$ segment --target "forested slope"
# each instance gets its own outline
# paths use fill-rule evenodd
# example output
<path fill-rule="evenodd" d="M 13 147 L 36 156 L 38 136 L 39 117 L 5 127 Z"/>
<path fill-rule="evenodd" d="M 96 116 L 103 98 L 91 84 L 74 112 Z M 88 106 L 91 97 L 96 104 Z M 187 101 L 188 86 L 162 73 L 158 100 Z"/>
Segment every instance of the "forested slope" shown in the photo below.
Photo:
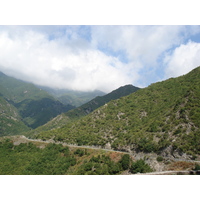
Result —
<path fill-rule="evenodd" d="M 63 141 L 74 144 L 85 145 L 112 146 L 110 148 L 131 151 L 155 152 L 160 153 L 165 152 L 166 149 L 170 149 L 171 155 L 175 151 L 184 152 L 194 157 L 200 153 L 200 132 L 199 128 L 200 124 L 200 66 L 186 75 L 177 78 L 173 78 L 153 84 L 146 88 L 138 90 L 138 91 L 122 98 L 112 101 L 96 110 L 88 115 L 77 121 L 57 129 L 40 133 L 37 137 L 43 139 L 52 138 L 57 141 Z"/>
<path fill-rule="evenodd" d="M 29 130 L 29 128 L 20 120 L 22 120 L 21 116 L 20 116 L 18 111 L 13 105 L 8 102 L 1 96 L 0 97 L 0 136 L 6 135 L 10 135 L 21 134 L 24 132 Z"/>
<path fill-rule="evenodd" d="M 44 124 L 56 116 L 75 107 L 69 105 L 67 106 L 56 100 L 46 92 L 34 86 L 33 84 L 24 82 L 20 80 L 10 77 L 0 72 L 0 89 L 1 103 L 0 112 L 2 113 L 5 111 L 7 114 L 7 116 L 1 114 L 1 121 L 6 123 L 1 123 L 1 134 L 16 134 L 23 129 L 28 131 L 27 127 L 34 128 Z M 11 124 L 8 121 L 8 119 L 13 117 L 13 113 L 18 116 L 16 119 L 21 121 L 19 124 L 19 130 L 17 130 L 17 126 L 13 125 L 18 121 L 14 121 L 10 120 Z M 8 130 L 9 125 L 11 127 L 12 133 Z M 22 125 L 24 127 L 21 130 Z M 11 114 L 9 117 L 9 113 Z"/>
<path fill-rule="evenodd" d="M 41 131 L 45 131 L 57 128 L 67 124 L 73 121 L 75 121 L 87 115 L 96 109 L 112 100 L 114 100 L 130 94 L 139 90 L 139 88 L 132 85 L 125 85 L 103 96 L 99 96 L 86 103 L 79 107 L 71 110 L 56 117 L 42 126 L 30 132 L 28 135 L 30 135 L 41 132 Z"/>
<path fill-rule="evenodd" d="M 123 173 L 123 172 L 127 173 L 150 172 L 154 170 L 143 160 L 135 161 L 130 155 L 118 152 L 110 152 L 99 150 L 88 149 L 80 148 L 70 148 L 61 144 L 56 144 L 52 143 L 46 144 L 41 142 L 35 143 L 23 141 L 24 138 L 17 137 L 13 137 L 9 138 L 8 137 L 4 138 L 0 138 L 0 174 L 3 175 L 62 175 L 66 174 L 73 175 L 114 175 Z M 20 144 L 15 144 L 19 142 Z M 18 141 L 21 139 L 21 142 Z"/>

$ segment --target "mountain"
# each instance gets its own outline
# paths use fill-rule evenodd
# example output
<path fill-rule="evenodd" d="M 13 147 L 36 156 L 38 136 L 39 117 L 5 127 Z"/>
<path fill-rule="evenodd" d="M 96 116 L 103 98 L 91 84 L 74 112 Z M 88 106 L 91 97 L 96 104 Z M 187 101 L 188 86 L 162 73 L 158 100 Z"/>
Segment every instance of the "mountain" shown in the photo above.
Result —
<path fill-rule="evenodd" d="M 74 106 L 68 105 L 64 105 L 46 92 L 45 90 L 39 89 L 32 84 L 10 77 L 6 75 L 1 72 L 0 75 L 0 84 L 1 106 L 1 112 L 7 113 L 6 118 L 5 115 L 1 115 L 2 120 L 6 120 L 13 117 L 20 121 L 20 118 L 22 123 L 26 130 L 30 127 L 31 128 L 35 128 L 46 123 L 46 122 L 60 114 L 74 108 Z M 1 125 L 1 134 L 8 134 L 9 130 L 4 126 L 8 126 L 8 122 L 7 125 Z M 16 126 L 16 128 L 16 134 L 18 131 Z"/>
<path fill-rule="evenodd" d="M 70 114 L 72 114 L 72 112 L 78 116 L 82 116 L 86 115 L 90 113 L 99 107 L 104 105 L 110 101 L 113 100 L 118 99 L 124 96 L 126 96 L 134 92 L 135 92 L 141 88 L 136 87 L 132 85 L 125 85 L 103 96 L 99 96 L 93 99 L 87 103 L 72 111 L 71 112 Z"/>
<path fill-rule="evenodd" d="M 105 93 L 101 91 L 97 90 L 90 92 L 75 91 L 66 89 L 55 89 L 47 87 L 41 86 L 37 86 L 37 87 L 42 89 L 46 91 L 51 95 L 53 96 L 65 105 L 69 105 L 68 104 L 72 105 L 76 107 L 78 107 L 89 101 L 94 98 L 98 96 L 102 96 L 106 94 Z"/>
<path fill-rule="evenodd" d="M 30 129 L 20 120 L 22 119 L 17 109 L 11 104 L 3 98 L 1 94 L 0 95 L 0 132 L 0 136 L 7 135 L 12 135 L 19 134 L 23 132 L 27 131 Z"/>
<path fill-rule="evenodd" d="M 133 152 L 143 152 L 147 153 L 154 152 L 160 155 L 177 157 L 185 155 L 193 159 L 200 155 L 200 81 L 200 66 L 186 75 L 176 78 L 171 78 L 165 81 L 155 83 L 146 88 L 137 91 L 129 95 L 116 100 L 111 101 L 103 106 L 77 121 L 69 123 L 62 127 L 49 131 L 40 132 L 36 137 L 44 139 L 51 138 L 57 141 L 62 141 L 70 144 L 87 145 L 92 145 Z"/>
<path fill-rule="evenodd" d="M 100 97 L 100 96 L 97 97 L 85 104 L 79 107 L 62 114 L 58 116 L 44 125 L 31 132 L 32 135 L 33 131 L 35 133 L 42 132 L 40 131 L 45 131 L 61 127 L 67 123 L 68 123 L 71 121 L 76 120 L 82 117 L 87 115 L 96 109 L 112 100 L 114 100 L 130 94 L 138 90 L 139 88 L 132 85 L 125 85 L 115 90 L 110 93 Z"/>

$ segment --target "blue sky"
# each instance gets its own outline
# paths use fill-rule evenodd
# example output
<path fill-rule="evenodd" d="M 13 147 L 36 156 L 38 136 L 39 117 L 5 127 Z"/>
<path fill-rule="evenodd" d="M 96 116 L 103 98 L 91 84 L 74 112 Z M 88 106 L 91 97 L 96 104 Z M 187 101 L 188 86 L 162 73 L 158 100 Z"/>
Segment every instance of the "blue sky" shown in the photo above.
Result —
<path fill-rule="evenodd" d="M 187 73 L 196 67 L 200 65 L 200 26 L 178 26 L 174 25 L 152 26 L 137 25 L 128 26 L 124 25 L 120 26 L 112 26 L 108 25 L 104 26 L 99 25 L 95 26 L 57 26 L 0 26 L 0 66 L 0 70 L 9 75 L 27 81 L 42 85 L 58 88 L 66 88 L 74 90 L 89 91 L 97 89 L 105 92 L 109 92 L 123 85 L 130 84 L 140 87 L 146 87 L 152 83 L 164 80 L 171 77 L 176 77 Z"/>

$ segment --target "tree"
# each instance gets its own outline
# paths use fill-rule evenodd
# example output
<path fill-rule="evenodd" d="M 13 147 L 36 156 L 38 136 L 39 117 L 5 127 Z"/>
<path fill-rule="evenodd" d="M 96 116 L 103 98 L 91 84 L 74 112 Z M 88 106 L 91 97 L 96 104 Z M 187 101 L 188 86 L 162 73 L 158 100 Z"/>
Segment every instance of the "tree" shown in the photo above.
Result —
<path fill-rule="evenodd" d="M 143 159 L 139 159 L 141 160 L 137 160 L 136 162 L 133 162 L 130 169 L 131 173 L 142 173 L 151 172 L 153 171 L 150 166 L 146 163 L 145 162 Z"/>
<path fill-rule="evenodd" d="M 80 149 L 78 149 L 73 153 L 79 155 L 80 157 L 84 155 L 84 151 Z"/>
<path fill-rule="evenodd" d="M 129 169 L 130 163 L 130 159 L 131 161 L 130 156 L 129 154 L 124 154 L 126 155 L 123 155 L 120 161 L 120 162 L 122 166 L 123 170 L 125 170 Z"/>

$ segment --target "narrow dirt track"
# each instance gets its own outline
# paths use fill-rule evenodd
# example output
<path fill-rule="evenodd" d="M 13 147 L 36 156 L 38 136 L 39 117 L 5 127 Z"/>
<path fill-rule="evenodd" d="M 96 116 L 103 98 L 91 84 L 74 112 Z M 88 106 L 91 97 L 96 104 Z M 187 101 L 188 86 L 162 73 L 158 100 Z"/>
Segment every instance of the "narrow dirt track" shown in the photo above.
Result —
<path fill-rule="evenodd" d="M 98 147 L 88 146 L 81 146 L 69 144 L 60 142 L 56 142 L 52 140 L 48 140 L 44 141 L 40 139 L 30 139 L 26 137 L 23 135 L 19 136 L 23 141 L 32 142 L 50 143 L 61 144 L 64 146 L 66 146 L 78 148 L 84 148 L 96 150 L 100 150 L 114 152 L 123 153 L 123 154 L 125 153 L 130 155 L 133 156 L 133 153 L 126 152 L 113 150 L 111 149 L 106 149 Z M 145 173 L 129 174 L 132 175 L 168 175 L 185 174 L 189 174 L 194 172 L 192 171 L 182 170 L 184 171 L 163 171 L 157 172 Z M 172 160 L 177 162 L 178 161 L 191 162 L 196 163 L 200 163 L 200 161 L 188 160 L 180 159 L 173 158 L 175 159 L 173 159 L 169 158 Z M 166 159 L 168 159 L 167 157 Z"/>
<path fill-rule="evenodd" d="M 31 139 L 24 137 L 26 136 L 20 136 L 22 137 L 28 141 L 37 142 L 50 143 L 61 144 L 65 146 L 80 148 L 96 149 L 97 150 L 111 151 L 113 152 L 124 153 L 128 154 L 133 155 L 132 153 L 123 151 L 119 151 L 111 149 L 107 149 L 98 147 L 90 146 L 81 146 L 69 144 L 60 142 L 56 142 L 52 140 L 48 140 L 44 141 L 40 139 Z M 178 161 L 191 162 L 200 163 L 200 161 L 190 160 L 182 159 L 172 158 L 174 159 L 170 158 L 171 159 L 174 161 Z M 167 157 L 166 158 L 167 160 Z"/>
<path fill-rule="evenodd" d="M 130 174 L 133 175 L 170 175 L 185 174 L 189 174 L 190 171 L 185 170 L 183 171 L 164 171 L 158 172 L 144 173 Z"/>

